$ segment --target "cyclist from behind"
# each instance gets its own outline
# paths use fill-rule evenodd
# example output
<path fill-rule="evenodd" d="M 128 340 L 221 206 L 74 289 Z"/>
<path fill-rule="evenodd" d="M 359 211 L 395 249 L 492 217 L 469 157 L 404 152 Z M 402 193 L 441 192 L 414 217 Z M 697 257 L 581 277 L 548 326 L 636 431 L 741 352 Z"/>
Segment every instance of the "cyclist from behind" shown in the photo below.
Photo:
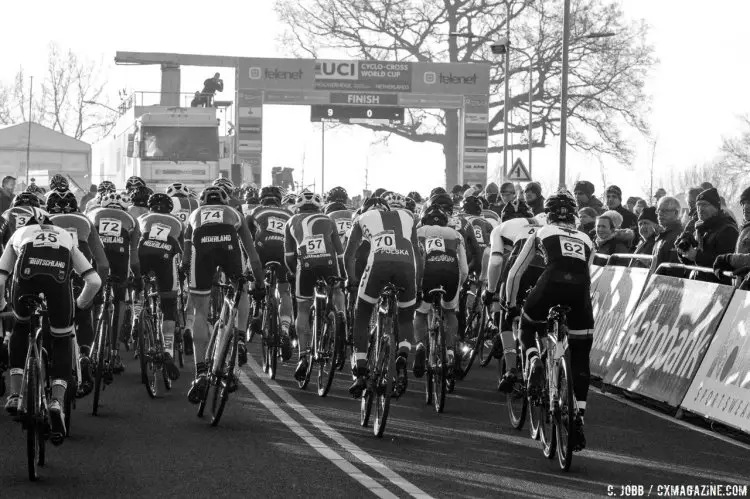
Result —
<path fill-rule="evenodd" d="M 321 196 L 308 191 L 299 194 L 296 206 L 298 213 L 290 218 L 285 227 L 285 259 L 289 271 L 296 276 L 295 294 L 297 303 L 297 313 L 295 325 L 299 343 L 299 360 L 294 377 L 298 380 L 304 379 L 309 361 L 307 357 L 311 339 L 310 312 L 317 279 L 343 275 L 343 251 L 336 226 L 332 220 L 320 211 L 322 204 Z M 342 291 L 337 286 L 334 290 L 334 306 L 339 311 L 345 311 Z"/>
<path fill-rule="evenodd" d="M 153 271 L 157 279 L 158 289 L 163 317 L 162 330 L 164 341 L 165 363 L 169 377 L 173 380 L 179 379 L 179 371 L 173 362 L 174 354 L 173 350 L 175 329 L 177 314 L 177 295 L 179 287 L 178 276 L 178 263 L 175 257 L 182 254 L 183 238 L 183 227 L 181 221 L 172 214 L 173 208 L 172 198 L 162 193 L 157 193 L 150 196 L 147 202 L 149 212 L 139 217 L 137 221 L 141 235 L 138 245 L 138 258 L 142 275 L 147 275 Z"/>
<path fill-rule="evenodd" d="M 2 230 L 2 238 L 3 246 L 7 246 L 8 242 L 10 238 L 16 230 L 25 226 L 31 218 L 33 214 L 33 208 L 40 208 L 40 200 L 35 194 L 27 192 L 22 192 L 14 197 L 11 207 L 2 214 L 2 219 L 0 223 Z"/>
<path fill-rule="evenodd" d="M 196 375 L 188 394 L 188 400 L 195 405 L 202 400 L 208 387 L 207 368 L 204 359 L 209 340 L 209 327 L 207 319 L 209 308 L 209 300 L 216 268 L 220 267 L 229 279 L 235 279 L 245 273 L 246 267 L 242 249 L 246 249 L 255 280 L 255 297 L 262 297 L 263 291 L 262 267 L 246 222 L 239 212 L 229 205 L 229 198 L 225 190 L 219 187 L 212 186 L 205 189 L 201 195 L 199 208 L 190 215 L 188 226 L 185 232 L 185 246 L 182 266 L 184 273 L 190 276 L 190 302 L 186 320 L 185 343 L 193 341 L 196 364 Z M 249 301 L 244 299 L 239 302 L 238 324 L 247 324 L 249 309 Z"/>
<path fill-rule="evenodd" d="M 445 344 L 447 348 L 446 361 L 450 370 L 454 367 L 454 353 L 452 348 L 458 327 L 456 314 L 459 298 L 459 290 L 468 275 L 468 268 L 463 238 L 456 230 L 448 226 L 449 216 L 439 205 L 433 204 L 422 214 L 421 225 L 417 231 L 418 240 L 423 253 L 419 256 L 424 259 L 424 269 L 421 293 L 422 297 L 429 297 L 429 291 L 443 287 L 445 292 L 441 301 L 445 323 Z M 421 378 L 425 373 L 425 352 L 424 341 L 428 326 L 428 315 L 432 304 L 424 299 L 417 309 L 414 320 L 414 331 L 417 344 L 413 367 L 414 377 Z"/>
<path fill-rule="evenodd" d="M 511 316 L 519 313 L 516 307 L 520 284 L 524 272 L 534 259 L 538 246 L 544 258 L 544 271 L 523 305 L 520 340 L 525 350 L 529 367 L 529 391 L 541 390 L 544 369 L 535 344 L 535 322 L 546 320 L 550 308 L 556 305 L 568 306 L 572 310 L 567 314 L 569 342 L 575 394 L 579 409 L 575 423 L 575 433 L 571 437 L 574 450 L 585 449 L 585 438 L 583 432 L 583 418 L 585 413 L 590 373 L 589 357 L 593 341 L 592 335 L 594 324 L 590 291 L 590 269 L 594 259 L 593 243 L 587 235 L 575 229 L 576 201 L 568 191 L 560 191 L 544 201 L 548 224 L 542 227 L 527 239 L 508 275 L 506 294 Z"/>
<path fill-rule="evenodd" d="M 490 254 L 489 250 L 490 246 L 490 235 L 493 229 L 492 224 L 482 216 L 482 206 L 481 202 L 477 197 L 472 195 L 464 198 L 461 205 L 461 208 L 465 218 L 470 224 L 478 244 L 481 264 L 480 285 L 486 281 L 487 271 Z"/>
<path fill-rule="evenodd" d="M 128 191 L 132 205 L 128 207 L 128 212 L 136 221 L 140 216 L 149 212 L 148 206 L 148 200 L 153 193 L 152 189 L 149 188 L 144 185 L 137 185 Z"/>
<path fill-rule="evenodd" d="M 348 192 L 342 187 L 333 187 L 328 194 L 328 203 L 325 208 L 325 214 L 329 216 L 336 225 L 339 237 L 342 243 L 342 247 L 346 247 L 347 235 L 352 226 L 353 211 L 348 208 L 346 204 L 348 201 Z"/>
<path fill-rule="evenodd" d="M 115 184 L 110 181 L 106 180 L 101 182 L 97 188 L 97 196 L 96 196 L 88 202 L 84 208 L 84 213 L 87 214 L 94 209 L 101 206 L 101 200 L 104 195 L 112 192 L 116 192 Z"/>
<path fill-rule="evenodd" d="M 397 383 L 397 395 L 404 394 L 407 382 L 406 372 L 408 355 L 411 345 L 409 339 L 413 338 L 416 291 L 422 280 L 422 259 L 419 254 L 416 225 L 414 218 L 408 211 L 400 209 L 391 211 L 387 202 L 381 198 L 371 197 L 361 207 L 362 213 L 354 222 L 345 252 L 345 262 L 349 289 L 358 288 L 358 297 L 356 302 L 353 327 L 354 351 L 352 367 L 355 380 L 348 390 L 353 397 L 360 398 L 366 386 L 367 368 L 367 354 L 370 320 L 375 305 L 384 286 L 389 282 L 404 289 L 398 296 L 399 349 L 396 364 L 398 378 Z M 365 259 L 366 265 L 362 274 L 357 274 L 357 254 L 363 244 L 370 245 Z"/>
<path fill-rule="evenodd" d="M 286 362 L 292 356 L 291 343 L 289 333 L 292 317 L 292 300 L 285 262 L 285 228 L 288 221 L 291 217 L 290 213 L 281 207 L 282 194 L 280 189 L 275 186 L 267 186 L 260 191 L 260 205 L 253 210 L 251 214 L 245 217 L 252 234 L 257 252 L 263 266 L 270 262 L 277 262 L 281 264 L 276 274 L 277 289 L 280 297 L 279 313 L 282 361 Z"/>
<path fill-rule="evenodd" d="M 14 234 L 0 259 L 0 308 L 5 308 L 5 287 L 9 274 L 14 273 L 11 288 L 12 304 L 16 320 L 9 341 L 10 375 L 10 394 L 5 405 L 6 412 L 15 415 L 20 408 L 20 395 L 29 335 L 32 310 L 21 298 L 27 295 L 45 294 L 49 326 L 49 342 L 45 344 L 51 361 L 48 370 L 51 383 L 49 411 L 52 443 L 58 445 L 63 442 L 65 435 L 64 397 L 72 368 L 74 323 L 73 313 L 75 304 L 80 309 L 88 309 L 101 284 L 100 278 L 80 251 L 69 232 L 51 224 L 46 212 L 38 208 L 31 208 L 32 214 L 25 226 Z M 74 270 L 84 278 L 84 287 L 78 299 L 74 301 L 70 279 L 71 274 Z"/>
<path fill-rule="evenodd" d="M 78 201 L 71 191 L 60 192 L 52 190 L 47 198 L 47 207 L 52 223 L 70 233 L 79 250 L 83 255 L 97 270 L 102 282 L 106 279 L 109 273 L 109 265 L 102 242 L 92 222 L 78 210 Z M 91 365 L 90 352 L 94 340 L 93 313 L 91 309 L 84 310 L 76 308 L 75 313 L 76 337 L 80 351 L 80 361 L 82 377 L 80 389 L 77 396 L 82 397 L 91 392 L 93 388 L 93 378 L 91 374 Z M 80 275 L 74 274 L 72 278 L 74 291 L 79 294 L 84 284 Z"/>
<path fill-rule="evenodd" d="M 172 199 L 173 205 L 173 209 L 172 214 L 176 216 L 183 224 L 184 227 L 187 227 L 189 216 L 199 205 L 198 201 L 192 195 L 190 188 L 186 185 L 180 182 L 176 182 L 169 185 L 166 190 L 166 194 Z"/>
<path fill-rule="evenodd" d="M 126 309 L 125 304 L 128 277 L 131 269 L 135 277 L 134 287 L 137 291 L 141 285 L 138 255 L 138 242 L 140 238 L 140 232 L 137 223 L 127 211 L 129 202 L 126 197 L 119 193 L 111 192 L 104 194 L 101 200 L 101 207 L 92 210 L 88 215 L 103 243 L 106 256 L 110 266 L 110 276 L 114 279 L 113 286 L 115 309 L 113 325 L 111 330 L 112 338 L 111 342 L 114 352 L 113 372 L 121 373 L 124 369 L 119 353 L 118 333 L 121 329 L 125 316 Z"/>
<path fill-rule="evenodd" d="M 235 195 L 236 190 L 233 182 L 229 179 L 222 177 L 220 177 L 213 181 L 212 185 L 216 187 L 220 187 L 227 195 L 228 200 L 227 205 L 237 210 L 239 214 L 243 213 L 242 201 L 236 198 Z"/>

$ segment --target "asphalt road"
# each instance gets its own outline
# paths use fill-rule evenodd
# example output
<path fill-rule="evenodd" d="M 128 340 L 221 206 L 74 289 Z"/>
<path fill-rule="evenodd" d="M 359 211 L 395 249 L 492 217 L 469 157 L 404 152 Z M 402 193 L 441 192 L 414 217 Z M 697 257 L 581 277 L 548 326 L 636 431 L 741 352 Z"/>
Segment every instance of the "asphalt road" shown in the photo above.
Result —
<path fill-rule="evenodd" d="M 198 419 L 185 397 L 189 376 L 184 375 L 164 398 L 149 399 L 137 373 L 137 363 L 129 359 L 126 371 L 104 392 L 99 417 L 91 416 L 91 396 L 80 401 L 73 416 L 72 435 L 60 448 L 50 448 L 48 462 L 36 484 L 28 481 L 25 465 L 25 442 L 20 426 L 4 416 L 0 420 L 0 497 L 109 497 L 383 497 L 598 497 L 621 494 L 620 485 L 644 485 L 643 492 L 634 496 L 656 496 L 661 484 L 706 485 L 712 483 L 750 485 L 750 450 L 707 435 L 594 392 L 590 395 L 586 420 L 588 449 L 575 455 L 570 473 L 560 472 L 556 460 L 545 460 L 539 443 L 509 426 L 505 404 L 494 390 L 495 367 L 475 368 L 448 399 L 443 415 L 424 403 L 422 381 L 410 378 L 409 393 L 393 404 L 384 439 L 373 438 L 371 430 L 359 427 L 359 403 L 347 397 L 348 376 L 339 373 L 329 396 L 319 399 L 312 385 L 301 392 L 292 378 L 293 365 L 282 366 L 276 383 L 260 373 L 258 339 L 251 345 L 252 360 L 244 369 L 240 390 L 231 397 L 219 428 L 211 428 L 206 420 Z"/>

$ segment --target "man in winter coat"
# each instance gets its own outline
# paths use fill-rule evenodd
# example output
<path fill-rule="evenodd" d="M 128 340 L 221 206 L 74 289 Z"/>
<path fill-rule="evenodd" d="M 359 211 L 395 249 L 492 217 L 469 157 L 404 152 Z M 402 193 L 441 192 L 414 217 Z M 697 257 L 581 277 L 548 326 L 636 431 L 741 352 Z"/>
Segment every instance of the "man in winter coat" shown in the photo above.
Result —
<path fill-rule="evenodd" d="M 641 255 L 652 255 L 655 244 L 659 226 L 655 207 L 647 207 L 640 214 L 638 220 L 638 224 L 640 239 L 634 253 Z M 650 268 L 649 262 L 642 260 L 633 260 L 630 266 Z"/>
<path fill-rule="evenodd" d="M 656 214 L 660 230 L 656 238 L 652 253 L 653 257 L 650 270 L 651 273 L 655 272 L 660 264 L 665 263 L 680 263 L 675 246 L 675 243 L 681 235 L 683 231 L 683 227 L 680 218 L 681 207 L 679 201 L 675 198 L 666 196 L 660 199 L 656 209 Z"/>
<path fill-rule="evenodd" d="M 524 197 L 527 204 L 535 216 L 545 212 L 544 207 L 545 198 L 542 194 L 542 186 L 537 182 L 531 182 L 526 185 L 524 192 Z"/>
<path fill-rule="evenodd" d="M 714 270 L 717 274 L 723 271 L 732 271 L 750 268 L 750 188 L 746 188 L 741 195 L 740 202 L 743 212 L 743 223 L 741 227 L 738 239 L 733 253 L 729 253 L 717 256 L 713 266 Z"/>
<path fill-rule="evenodd" d="M 592 208 L 597 211 L 597 214 L 602 214 L 605 210 L 601 201 L 594 197 L 595 187 L 590 181 L 578 181 L 574 187 L 574 194 L 576 198 L 578 210 L 588 207 Z"/>
<path fill-rule="evenodd" d="M 622 204 L 622 191 L 617 185 L 611 185 L 606 190 L 606 202 L 608 210 L 617 211 L 622 217 L 622 229 L 630 229 L 637 232 L 638 228 L 638 220 L 636 215 L 625 208 Z"/>

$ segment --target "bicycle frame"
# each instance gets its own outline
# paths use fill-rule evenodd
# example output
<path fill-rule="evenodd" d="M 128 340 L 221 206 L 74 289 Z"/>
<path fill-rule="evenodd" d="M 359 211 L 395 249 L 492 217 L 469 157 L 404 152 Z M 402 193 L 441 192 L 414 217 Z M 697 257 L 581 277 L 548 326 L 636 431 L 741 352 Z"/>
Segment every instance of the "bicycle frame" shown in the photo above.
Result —
<path fill-rule="evenodd" d="M 242 277 L 228 285 L 229 292 L 225 293 L 222 308 L 218 319 L 225 325 L 225 328 L 217 328 L 214 353 L 214 358 L 212 364 L 212 374 L 217 375 L 219 371 L 220 358 L 230 338 L 235 336 L 227 333 L 231 330 L 234 334 L 237 329 L 238 308 L 244 286 L 246 282 L 246 278 Z"/>
<path fill-rule="evenodd" d="M 537 333 L 537 342 L 540 358 L 545 358 L 544 354 L 546 354 L 546 367 L 549 389 L 550 407 L 554 409 L 559 402 L 559 394 L 557 389 L 558 375 L 558 363 L 568 349 L 568 337 L 566 327 L 559 327 L 566 322 L 566 314 L 563 308 L 559 306 L 555 306 L 550 310 L 547 325 L 547 334 L 541 339 Z M 574 402 L 577 410 L 577 402 L 574 397 Z"/>
<path fill-rule="evenodd" d="M 31 364 L 33 359 L 37 360 L 39 367 L 40 377 L 39 381 L 42 386 L 47 383 L 45 364 L 42 357 L 43 325 L 43 316 L 46 315 L 46 307 L 38 302 L 32 315 L 34 321 L 31 325 L 29 335 L 29 341 L 28 345 L 21 390 L 19 395 L 20 397 L 19 406 L 26 415 L 33 412 L 27 404 L 34 403 L 34 401 L 28 401 L 24 398 L 27 391 L 29 373 L 31 369 Z M 45 412 L 48 410 L 48 398 L 45 390 L 38 393 L 41 395 L 41 405 Z"/>

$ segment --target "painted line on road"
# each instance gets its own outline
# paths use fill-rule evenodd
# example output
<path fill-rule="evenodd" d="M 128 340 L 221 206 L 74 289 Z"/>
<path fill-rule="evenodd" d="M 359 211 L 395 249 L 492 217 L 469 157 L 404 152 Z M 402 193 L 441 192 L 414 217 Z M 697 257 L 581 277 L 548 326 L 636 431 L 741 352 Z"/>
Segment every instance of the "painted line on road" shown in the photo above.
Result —
<path fill-rule="evenodd" d="M 659 412 L 655 410 L 638 404 L 621 397 L 602 391 L 594 386 L 590 386 L 590 390 L 597 394 L 619 402 L 630 407 L 640 410 L 661 419 L 691 430 L 695 431 L 704 435 L 718 439 L 724 442 L 746 450 L 750 450 L 750 445 L 744 443 L 689 423 Z"/>
<path fill-rule="evenodd" d="M 381 498 L 398 499 L 398 497 L 373 479 L 363 473 L 347 460 L 312 434 L 298 423 L 262 391 L 245 373 L 241 371 L 239 379 L 241 383 L 278 419 L 311 447 L 375 495 Z"/>
<path fill-rule="evenodd" d="M 259 378 L 278 396 L 290 407 L 306 420 L 352 455 L 387 479 L 393 484 L 406 492 L 416 499 L 432 499 L 432 497 L 373 457 L 328 425 L 293 397 L 280 385 L 275 381 L 269 379 L 257 362 L 252 356 L 248 356 L 248 365 Z"/>

